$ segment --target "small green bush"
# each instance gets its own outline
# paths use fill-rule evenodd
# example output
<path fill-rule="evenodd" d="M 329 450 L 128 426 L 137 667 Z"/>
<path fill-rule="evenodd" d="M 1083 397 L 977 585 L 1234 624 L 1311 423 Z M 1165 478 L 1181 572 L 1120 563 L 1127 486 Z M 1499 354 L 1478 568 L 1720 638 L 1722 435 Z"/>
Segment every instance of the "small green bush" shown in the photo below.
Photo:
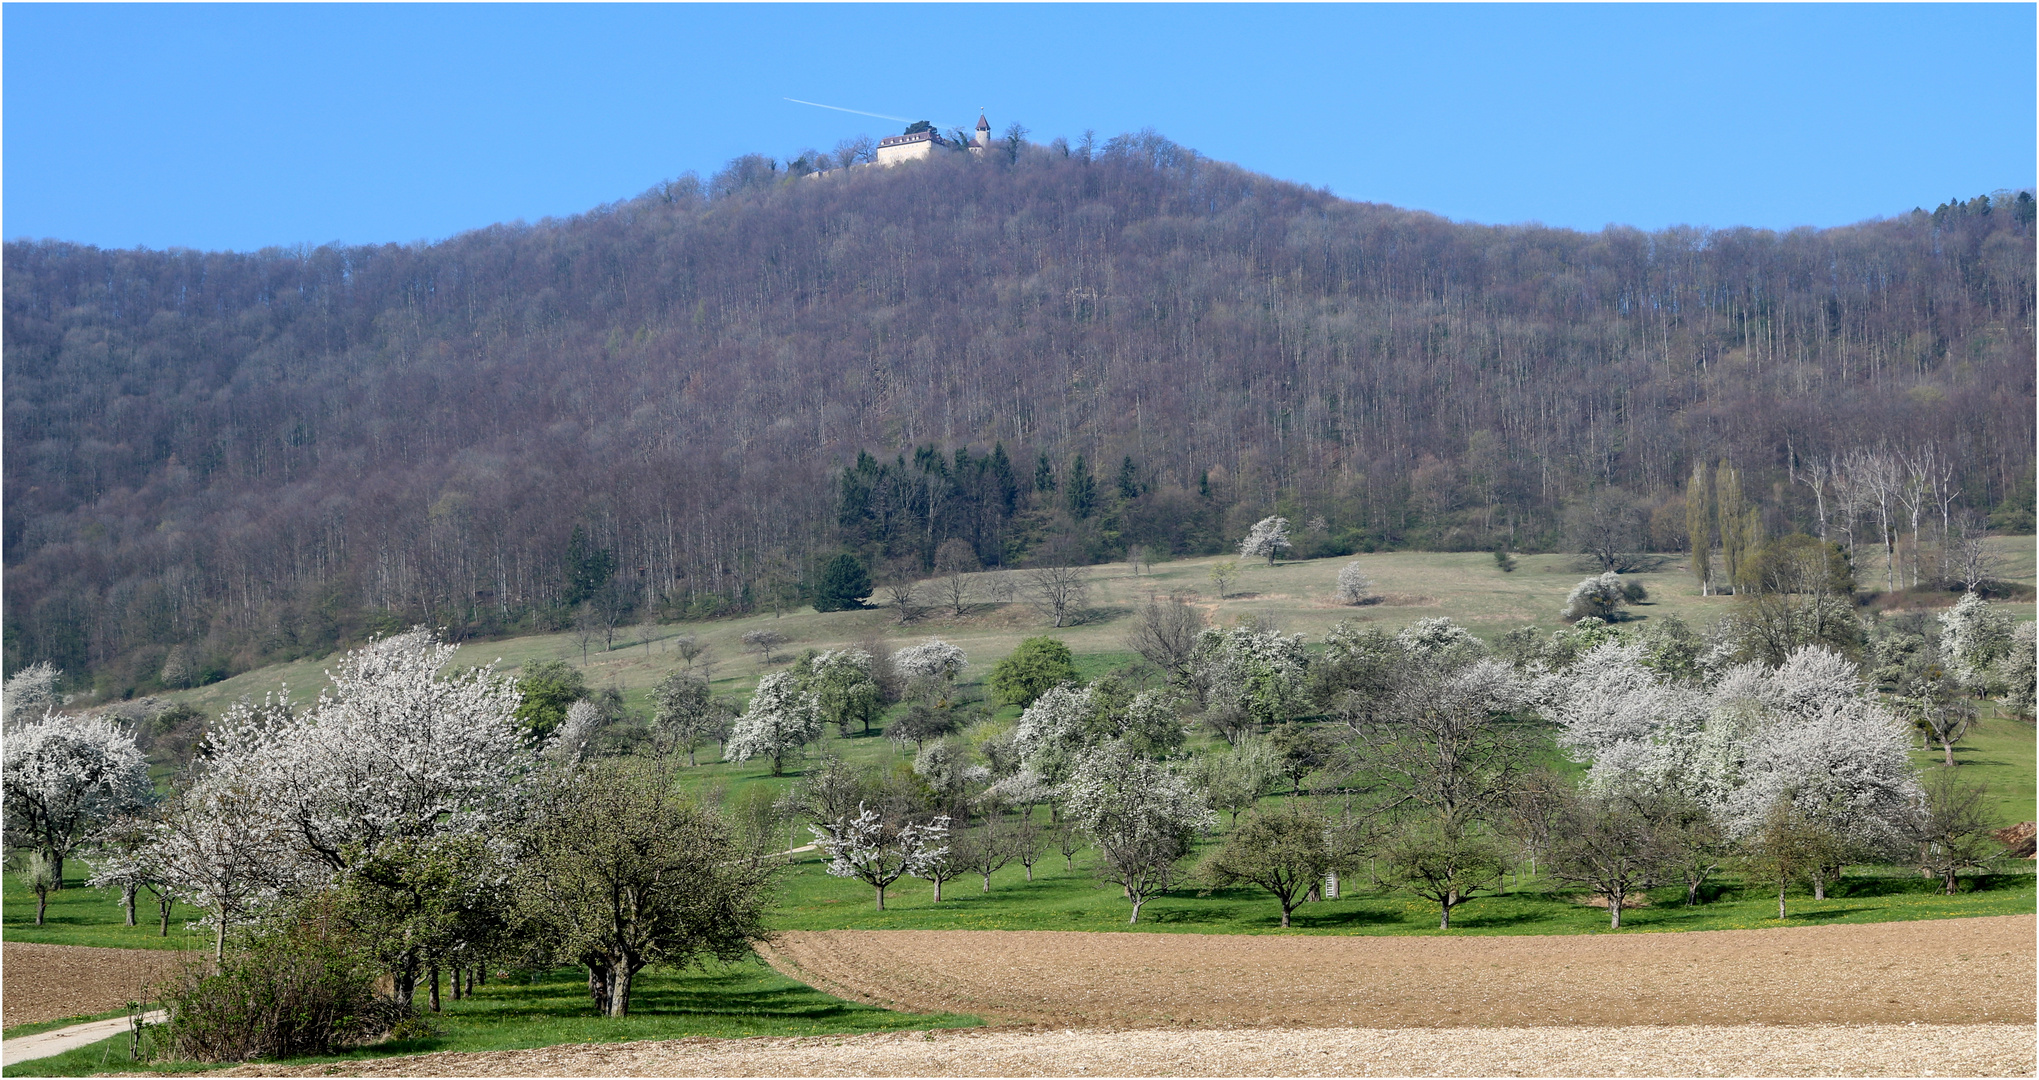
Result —
<path fill-rule="evenodd" d="M 1072 653 L 1066 644 L 1053 637 L 1040 636 L 1023 640 L 1012 654 L 995 666 L 989 678 L 990 685 L 1004 702 L 1024 708 L 1051 688 L 1066 682 L 1079 682 Z"/>
<path fill-rule="evenodd" d="M 365 949 L 345 933 L 328 900 L 315 900 L 229 953 L 214 971 L 195 966 L 160 994 L 169 1015 L 155 1051 L 174 1060 L 214 1062 L 265 1060 L 331 1053 L 344 1046 L 370 1041 L 394 1030 L 428 1034 L 415 1010 L 374 994 L 375 969 Z"/>

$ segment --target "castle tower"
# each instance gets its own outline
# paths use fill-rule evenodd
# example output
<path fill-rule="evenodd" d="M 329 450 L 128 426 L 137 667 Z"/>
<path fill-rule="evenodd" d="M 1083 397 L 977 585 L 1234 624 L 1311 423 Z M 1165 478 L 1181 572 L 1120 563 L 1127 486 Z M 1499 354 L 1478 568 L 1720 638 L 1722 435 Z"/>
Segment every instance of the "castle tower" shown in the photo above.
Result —
<path fill-rule="evenodd" d="M 975 129 L 975 146 L 984 151 L 990 147 L 991 135 L 991 128 L 985 115 L 981 113 Z"/>

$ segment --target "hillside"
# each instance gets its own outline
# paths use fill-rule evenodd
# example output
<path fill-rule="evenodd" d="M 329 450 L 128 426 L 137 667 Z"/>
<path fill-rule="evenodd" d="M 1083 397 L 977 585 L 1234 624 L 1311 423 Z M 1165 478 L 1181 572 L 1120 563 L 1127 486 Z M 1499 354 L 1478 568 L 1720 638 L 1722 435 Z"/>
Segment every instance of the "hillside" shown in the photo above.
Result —
<path fill-rule="evenodd" d="M 465 637 L 561 628 L 599 586 L 611 619 L 765 612 L 810 594 L 821 561 L 849 548 L 881 574 L 922 571 L 950 539 L 991 568 L 1045 558 L 1105 562 L 1136 546 L 1179 556 L 1212 553 L 1275 509 L 1310 528 L 1304 555 L 1404 548 L 1554 550 L 1567 509 L 1609 487 L 1634 497 L 1660 550 L 1684 545 L 1680 488 L 1695 463 L 1734 459 L 1771 532 L 1808 525 L 1812 495 L 1789 481 L 1790 455 L 1826 455 L 1891 440 L 1937 444 L 1956 460 L 1959 504 L 2021 526 L 2031 502 L 2033 204 L 1985 199 L 1836 230 L 1601 232 L 1465 225 L 1280 183 L 1146 135 L 1122 137 L 1092 156 L 1029 146 L 1010 161 L 945 160 L 796 180 L 747 158 L 704 185 L 688 178 L 569 220 L 493 227 L 438 243 L 231 253 L 106 251 L 51 241 L 4 248 L 6 663 L 52 660 L 109 697 L 157 689 L 174 648 L 187 681 L 205 681 L 421 621 Z"/>
<path fill-rule="evenodd" d="M 684 663 L 674 647 L 684 637 L 702 643 L 715 692 L 731 699 L 746 699 L 763 673 L 781 669 L 798 653 L 878 642 L 892 650 L 937 636 L 966 650 L 971 666 L 962 679 L 979 695 L 992 667 L 1028 636 L 1050 634 L 1069 644 L 1087 678 L 1138 661 L 1125 642 L 1137 606 L 1153 596 L 1189 597 L 1215 626 L 1251 616 L 1318 642 L 1340 620 L 1394 632 L 1420 619 L 1449 617 L 1491 642 L 1518 626 L 1533 625 L 1546 634 L 1566 625 L 1557 617 L 1568 589 L 1582 576 L 1576 556 L 1522 556 L 1517 571 L 1504 574 L 1485 554 L 1397 552 L 1361 556 L 1381 602 L 1354 607 L 1332 602 L 1337 573 L 1349 558 L 1242 565 L 1240 577 L 1220 600 L 1207 572 L 1218 559 L 1185 559 L 1140 569 L 1119 562 L 1092 568 L 1089 613 L 1082 623 L 1057 630 L 1027 602 L 986 602 L 990 582 L 980 579 L 970 587 L 978 598 L 963 617 L 934 612 L 903 626 L 892 608 L 824 613 L 801 611 L 625 629 L 609 646 L 597 639 L 586 657 L 571 634 L 540 634 L 466 645 L 454 663 L 464 666 L 491 663 L 512 675 L 533 662 L 562 660 L 582 668 L 589 686 L 619 692 L 628 711 L 649 715 L 651 686 Z M 2025 819 L 2035 793 L 2033 724 L 2012 718 L 1992 718 L 1960 750 L 1990 778 L 1992 813 L 2007 823 Z M 268 666 L 207 686 L 167 696 L 215 716 L 240 699 L 281 693 L 302 705 L 317 700 L 332 656 Z M 1648 589 L 1650 600 L 1631 609 L 1631 628 L 1673 616 L 1702 629 L 1733 608 L 1733 597 L 1701 597 L 1681 561 L 1666 558 L 1655 569 L 1628 576 Z M 2028 588 L 2039 578 L 2031 536 L 1997 539 L 2006 579 Z M 702 774 L 738 787 L 763 781 L 756 765 L 703 764 Z M 859 738 L 834 745 L 836 752 L 871 761 L 898 753 L 889 741 Z M 745 632 L 772 629 L 786 638 L 770 663 L 742 643 Z M 2033 617 L 2029 602 L 2010 606 L 2020 620 Z M 1920 765 L 1934 764 L 1937 752 L 1917 752 Z"/>

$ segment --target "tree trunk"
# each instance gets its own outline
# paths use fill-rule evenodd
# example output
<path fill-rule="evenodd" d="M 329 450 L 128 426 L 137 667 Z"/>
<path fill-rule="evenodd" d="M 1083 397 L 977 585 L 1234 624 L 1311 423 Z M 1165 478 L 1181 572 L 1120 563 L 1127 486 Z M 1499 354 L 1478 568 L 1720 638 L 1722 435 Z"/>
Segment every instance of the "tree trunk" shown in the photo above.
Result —
<path fill-rule="evenodd" d="M 881 884 L 875 886 L 876 896 L 876 909 L 880 911 L 885 910 L 885 885 Z"/>
<path fill-rule="evenodd" d="M 592 1003 L 600 1015 L 607 1015 L 611 996 L 609 969 L 605 961 L 598 959 L 587 962 L 588 976 L 588 988 Z"/>
<path fill-rule="evenodd" d="M 1952 747 L 1951 742 L 1943 735 L 1941 740 L 1942 742 L 1946 767 L 1955 767 L 1955 762 L 1952 753 Z"/>
<path fill-rule="evenodd" d="M 1624 893 L 1618 890 L 1608 895 L 1610 915 L 1610 929 L 1619 929 Z"/>
<path fill-rule="evenodd" d="M 988 872 L 983 875 L 983 886 L 982 891 L 988 893 L 990 888 L 991 880 L 991 876 Z"/>
<path fill-rule="evenodd" d="M 136 907 L 136 897 L 139 887 L 131 884 L 122 886 L 122 902 L 125 913 L 125 926 L 137 926 Z"/>
<path fill-rule="evenodd" d="M 441 977 L 440 966 L 435 962 L 429 967 L 429 1007 L 432 1012 L 437 1013 L 442 1011 L 441 990 Z"/>
<path fill-rule="evenodd" d="M 35 926 L 44 926 L 47 901 L 47 891 L 38 891 Z"/>
<path fill-rule="evenodd" d="M 1951 867 L 1944 874 L 1943 881 L 1945 894 L 1950 896 L 1957 895 L 1957 871 Z"/>
<path fill-rule="evenodd" d="M 1697 905 L 1697 890 L 1700 884 L 1696 881 L 1688 881 L 1688 889 L 1685 904 L 1689 908 Z"/>
<path fill-rule="evenodd" d="M 1450 901 L 1441 901 L 1441 908 L 1440 929 L 1448 930 L 1450 927 L 1449 921 L 1451 906 Z"/>
<path fill-rule="evenodd" d="M 173 901 L 166 898 L 158 898 L 160 920 L 159 937 L 167 938 L 168 929 Z"/>
<path fill-rule="evenodd" d="M 1778 894 L 1778 919 L 1783 921 L 1786 917 L 1786 883 L 1780 880 Z"/>
<path fill-rule="evenodd" d="M 1131 912 L 1129 919 L 1129 924 L 1136 924 L 1140 913 L 1144 898 L 1136 898 L 1133 900 Z"/>
<path fill-rule="evenodd" d="M 627 1017 L 632 978 L 632 972 L 627 962 L 615 967 L 611 980 L 611 995 L 608 1016 L 619 1019 Z"/>
<path fill-rule="evenodd" d="M 215 932 L 215 958 L 217 964 L 223 962 L 224 938 L 226 927 L 223 915 L 216 923 Z"/>
<path fill-rule="evenodd" d="M 1282 909 L 1280 925 L 1285 929 L 1290 928 L 1291 924 L 1291 907 L 1285 904 Z"/>
<path fill-rule="evenodd" d="M 1029 882 L 1033 881 L 1033 863 L 1028 863 L 1025 868 L 1026 870 L 1026 878 Z"/>
<path fill-rule="evenodd" d="M 936 878 L 932 880 L 933 888 L 933 902 L 938 904 L 941 900 L 942 879 Z"/>
<path fill-rule="evenodd" d="M 394 996 L 399 1005 L 410 1006 L 414 1000 L 417 977 L 415 957 L 406 957 L 392 971 Z"/>
<path fill-rule="evenodd" d="M 453 1001 L 458 1002 L 463 999 L 463 970 L 461 966 L 456 965 L 450 969 L 450 985 Z"/>
<path fill-rule="evenodd" d="M 51 891 L 62 891 L 64 886 L 64 852 L 53 848 L 48 853 L 52 870 L 52 882 Z"/>

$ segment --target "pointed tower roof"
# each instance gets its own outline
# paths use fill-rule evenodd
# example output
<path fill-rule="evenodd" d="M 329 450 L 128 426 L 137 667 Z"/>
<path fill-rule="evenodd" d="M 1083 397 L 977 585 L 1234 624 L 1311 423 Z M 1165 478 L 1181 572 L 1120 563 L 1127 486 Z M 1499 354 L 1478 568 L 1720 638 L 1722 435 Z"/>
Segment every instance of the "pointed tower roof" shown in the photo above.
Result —
<path fill-rule="evenodd" d="M 980 113 L 980 116 L 976 126 L 976 130 L 981 131 L 989 131 L 990 127 L 988 120 L 984 114 Z"/>

